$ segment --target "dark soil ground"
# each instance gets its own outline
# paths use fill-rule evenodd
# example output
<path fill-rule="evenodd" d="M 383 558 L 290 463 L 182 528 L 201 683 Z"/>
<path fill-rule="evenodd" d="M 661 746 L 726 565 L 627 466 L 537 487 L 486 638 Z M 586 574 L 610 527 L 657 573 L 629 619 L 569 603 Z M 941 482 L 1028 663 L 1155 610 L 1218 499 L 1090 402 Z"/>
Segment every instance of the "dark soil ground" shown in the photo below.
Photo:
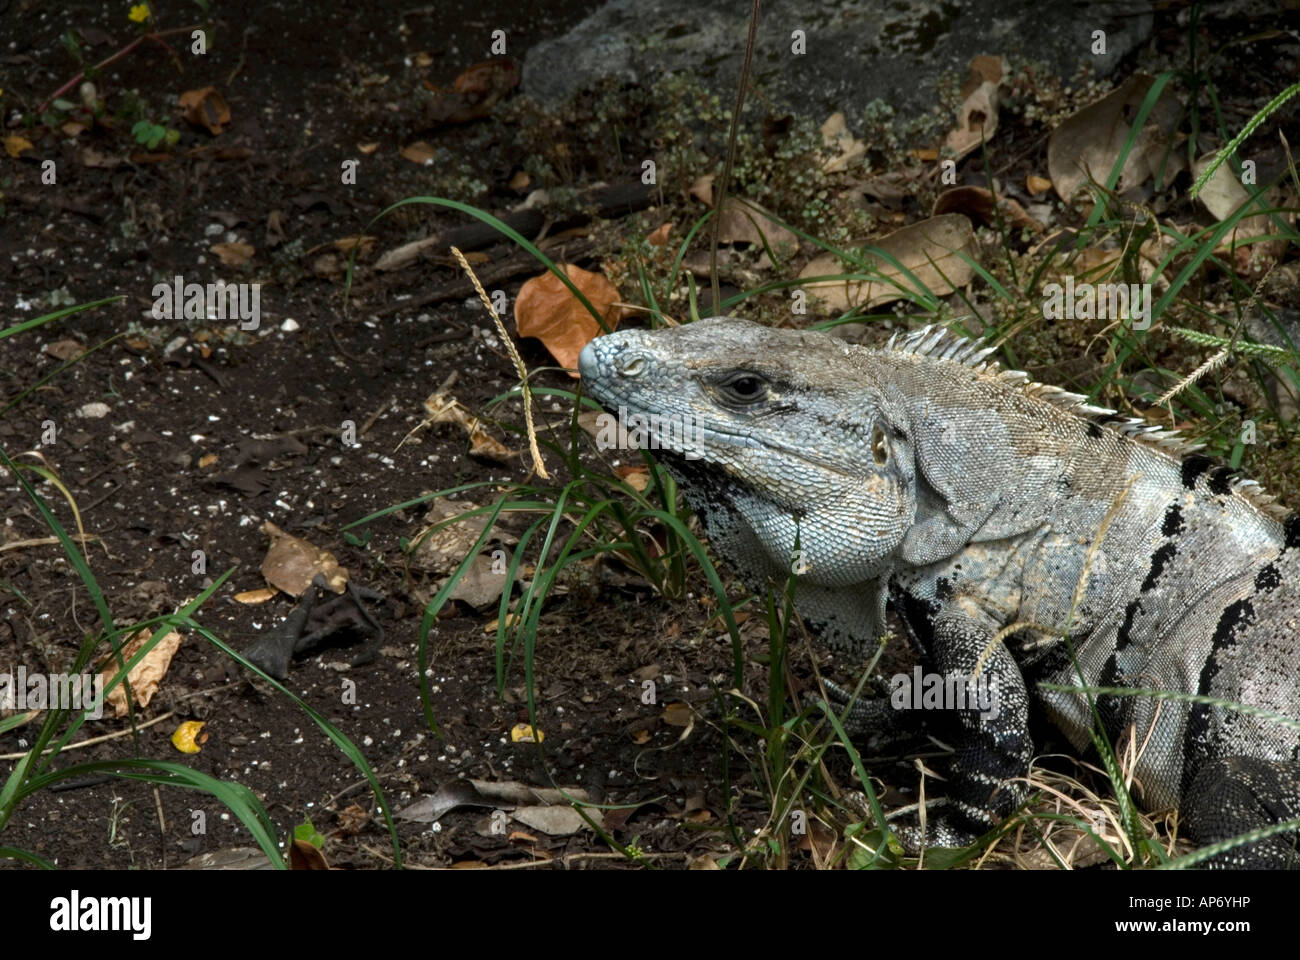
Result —
<path fill-rule="evenodd" d="M 74 498 L 88 536 L 87 559 L 119 625 L 177 609 L 230 567 L 236 571 L 196 618 L 236 649 L 280 623 L 295 602 L 282 594 L 258 606 L 235 601 L 236 592 L 261 588 L 266 520 L 333 553 L 354 581 L 380 593 L 385 638 L 373 662 L 350 667 L 351 649 L 331 649 L 293 663 L 287 685 L 360 747 L 396 810 L 458 778 L 583 786 L 599 801 L 632 806 L 608 815 L 612 834 L 672 867 L 735 847 L 724 820 L 726 783 L 741 800 L 737 827 L 748 834 L 766 822 L 766 791 L 743 756 L 727 753 L 712 690 L 731 685 L 731 643 L 699 600 L 666 601 L 623 576 L 549 602 L 538 633 L 536 689 L 546 750 L 510 740 L 512 726 L 527 719 L 522 670 L 516 661 L 499 698 L 491 622 L 496 615 L 457 604 L 430 634 L 431 706 L 442 736 L 428 730 L 420 703 L 416 654 L 421 614 L 433 577 L 409 567 L 402 545 L 425 526 L 425 506 L 403 509 L 342 535 L 345 524 L 436 490 L 481 480 L 522 480 L 526 467 L 471 458 L 461 430 L 438 425 L 401 444 L 424 417 L 422 402 L 455 370 L 455 397 L 473 412 L 518 381 L 485 311 L 465 294 L 408 309 L 401 304 L 460 277 L 445 254 L 389 274 L 364 273 L 344 305 L 345 258 L 334 241 L 367 232 L 380 252 L 466 219 L 419 206 L 367 228 L 375 213 L 402 197 L 447 192 L 454 176 L 487 184 L 476 204 L 500 211 L 521 198 L 506 185 L 527 163 L 527 143 L 491 120 L 433 128 L 415 92 L 426 80 L 441 87 L 486 55 L 491 29 L 506 29 L 515 55 L 582 18 L 584 3 L 449 2 L 421 9 L 382 0 L 371 4 L 219 3 L 213 49 L 203 58 L 186 53 L 187 35 L 171 38 L 179 58 L 148 44 L 109 67 L 96 84 L 116 109 L 136 89 L 135 115 L 179 130 L 179 142 L 153 150 L 132 142 L 130 119 L 70 136 L 47 136 L 4 168 L 0 274 L 5 326 L 56 308 L 55 290 L 77 303 L 122 292 L 125 300 L 0 343 L 0 398 L 17 397 L 61 363 L 45 348 L 63 338 L 98 349 L 49 380 L 0 418 L 0 447 L 11 457 L 37 448 Z M 331 865 L 373 869 L 393 862 L 387 831 L 363 776 L 302 710 L 199 636 L 187 635 L 140 723 L 169 714 L 131 739 L 127 722 L 110 718 L 85 726 L 77 738 L 127 734 L 65 753 L 59 764 L 143 756 L 170 760 L 253 789 L 285 837 L 307 818 L 325 835 Z M 39 793 L 19 808 L 0 840 L 64 867 L 174 867 L 197 855 L 250 844 L 248 832 L 211 797 L 112 778 Z M 70 665 L 82 636 L 100 628 L 85 587 L 55 543 L 43 518 L 8 476 L 0 496 L 0 669 L 56 672 Z M 36 106 L 78 71 L 59 37 L 72 28 L 88 61 L 106 58 L 133 36 L 123 6 L 0 1 L 0 82 L 7 105 Z M 406 863 L 439 866 L 567 857 L 569 866 L 623 862 L 589 831 L 558 838 L 518 826 L 494 833 L 487 809 L 459 808 L 430 825 L 404 821 L 397 826 Z M 172 278 L 261 282 L 261 328 L 152 318 L 153 285 Z M 218 137 L 180 121 L 171 96 L 211 85 L 225 96 L 233 119 Z M 638 152 L 629 148 L 625 164 L 600 171 L 576 160 L 575 180 L 636 178 Z M 201 752 L 184 756 L 170 742 L 179 722 L 206 720 Z M 0 733 L 0 771 L 7 775 L 35 727 Z M 419 138 L 447 151 L 432 169 L 411 163 L 397 149 Z M 688 735 L 664 718 L 664 701 L 686 701 L 700 712 Z M 256 251 L 242 266 L 224 266 L 209 248 L 220 242 L 250 244 Z M 766 667 L 749 660 L 746 693 L 765 703 Z M 38 489 L 69 530 L 76 522 L 57 490 L 45 483 Z M 757 616 L 743 625 L 752 658 L 764 654 L 765 629 Z M 521 345 L 529 369 L 553 363 L 534 340 Z M 41 160 L 56 160 L 58 189 L 41 185 Z M 567 426 L 567 408 L 542 404 L 542 420 Z M 494 265 L 518 253 L 502 243 L 481 249 Z M 360 159 L 355 186 L 340 184 L 341 163 Z M 659 681 L 660 704 L 641 703 L 644 679 Z M 345 421 L 357 424 L 359 446 L 339 442 Z M 555 371 L 536 382 L 569 388 L 572 381 Z M 80 414 L 92 402 L 108 405 L 99 418 Z M 206 815 L 206 832 L 193 834 L 195 810 Z M 523 277 L 497 283 L 513 298 Z M 28 313 L 14 304 L 46 297 Z M 41 442 L 50 421 L 58 441 Z"/>
<path fill-rule="evenodd" d="M 119 625 L 174 610 L 231 566 L 236 573 L 197 618 L 236 649 L 278 624 L 294 604 L 283 594 L 260 606 L 235 603 L 234 592 L 263 586 L 264 519 L 335 554 L 354 580 L 384 594 L 385 643 L 373 662 L 352 670 L 347 649 L 295 662 L 286 684 L 359 745 L 398 810 L 458 776 L 552 784 L 534 745 L 510 743 L 510 728 L 527 718 L 518 668 L 498 698 L 489 614 L 460 611 L 436 624 L 430 643 L 432 706 L 443 736 L 430 734 L 420 706 L 415 650 L 429 577 L 407 573 L 400 542 L 423 529 L 423 506 L 371 523 L 366 546 L 351 546 L 338 530 L 350 521 L 441 488 L 484 479 L 520 479 L 523 470 L 468 458 L 463 432 L 443 425 L 398 448 L 423 417 L 422 401 L 456 370 L 456 398 L 473 411 L 517 381 L 484 310 L 462 299 L 371 320 L 370 312 L 456 275 L 428 264 L 356 287 L 348 316 L 343 311 L 343 258 L 320 255 L 395 199 L 430 192 L 425 172 L 396 152 L 422 125 L 401 84 L 446 83 L 486 52 L 485 29 L 502 26 L 525 47 L 581 18 L 582 4 L 475 4 L 472 11 L 382 3 L 368 5 L 222 4 L 214 49 L 178 70 L 163 49 L 147 45 L 106 70 L 102 90 L 138 89 L 146 112 L 183 130 L 175 150 L 150 154 L 120 128 L 39 143 L 39 155 L 57 160 L 58 190 L 42 192 L 38 162 L 10 163 L 5 188 L 9 214 L 0 223 L 0 284 L 7 302 L 62 288 L 79 302 L 123 291 L 125 301 L 0 344 L 4 396 L 15 396 L 59 365 L 43 346 L 66 337 L 88 347 L 130 330 L 52 379 L 0 421 L 0 445 L 12 455 L 40 446 L 42 424 L 53 421 L 60 439 L 41 454 L 67 485 L 90 536 L 89 562 Z M 674 699 L 709 707 L 711 677 L 729 676 L 730 646 L 713 630 L 697 641 L 708 612 L 698 604 L 652 605 L 645 590 L 603 592 L 598 603 L 555 601 L 542 620 L 536 657 L 539 717 L 556 783 L 584 785 L 597 799 L 643 804 L 615 834 L 679 864 L 694 850 L 718 850 L 720 839 L 697 810 L 721 809 L 720 735 L 704 723 L 682 742 L 633 680 L 657 674 Z M 143 756 L 176 760 L 254 789 L 284 835 L 308 818 L 330 839 L 325 852 L 334 866 L 378 867 L 393 860 L 382 818 L 360 773 L 301 710 L 198 636 L 188 636 L 140 723 L 169 712 L 163 723 L 64 755 L 66 763 Z M 123 781 L 82 780 L 33 797 L 8 824 L 2 841 L 65 867 L 164 867 L 250 840 L 247 832 L 210 797 Z M 67 668 L 97 615 L 57 543 L 0 552 L 0 664 L 47 673 Z M 110 21 L 97 3 L 52 14 L 38 4 L 11 3 L 5 17 L 7 94 L 38 102 L 77 72 L 59 37 L 73 27 L 98 43 L 82 47 L 95 62 L 131 38 L 125 18 Z M 436 831 L 419 822 L 398 826 L 407 863 L 441 865 L 609 851 L 587 832 L 571 838 L 492 834 L 484 810 L 448 813 Z M 246 334 L 225 323 L 159 323 L 150 316 L 155 281 L 181 274 L 190 282 L 261 280 L 262 328 Z M 234 119 L 218 139 L 177 121 L 164 95 L 211 84 L 223 91 Z M 4 491 L 4 544 L 49 537 L 36 508 L 10 483 Z M 207 721 L 202 752 L 186 757 L 171 747 L 171 733 L 186 718 Z M 259 251 L 245 269 L 224 269 L 208 249 L 220 241 L 246 241 Z M 360 157 L 356 143 L 382 142 L 354 186 L 340 186 L 340 161 Z M 475 173 L 499 187 L 523 157 L 477 157 Z M 374 228 L 382 250 L 414 235 L 411 221 L 395 218 Z M 31 727 L 0 734 L 0 754 L 19 752 L 30 743 Z M 130 733 L 126 721 L 103 719 L 82 734 Z M 112 167 L 86 165 L 87 146 L 123 161 Z M 353 449 L 338 440 L 347 419 L 363 434 Z M 47 484 L 41 492 L 71 529 L 71 516 Z M 109 414 L 92 420 L 77 411 L 92 401 L 108 404 Z M 275 211 L 285 243 L 271 249 L 267 223 Z M 460 129 L 448 126 L 435 142 L 456 152 Z M 363 816 L 342 830 L 338 812 L 359 803 Z M 343 703 L 341 677 L 356 683 L 356 705 Z M 427 70 L 405 66 L 420 50 L 433 55 Z M 547 363 L 534 342 L 524 355 L 531 367 Z M 196 810 L 206 814 L 206 834 L 191 835 Z M 206 574 L 191 569 L 195 549 L 206 554 Z M 503 245 L 486 250 L 495 260 L 514 252 Z"/>

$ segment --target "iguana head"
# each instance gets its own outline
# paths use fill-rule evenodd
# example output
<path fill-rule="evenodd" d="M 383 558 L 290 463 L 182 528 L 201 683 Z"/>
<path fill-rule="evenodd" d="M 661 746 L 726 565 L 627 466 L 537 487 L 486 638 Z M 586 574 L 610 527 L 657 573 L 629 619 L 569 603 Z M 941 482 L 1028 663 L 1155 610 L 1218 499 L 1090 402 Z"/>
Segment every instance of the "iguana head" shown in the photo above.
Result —
<path fill-rule="evenodd" d="M 626 424 L 635 438 L 636 427 L 644 425 L 646 443 L 675 475 L 719 551 L 748 580 L 782 576 L 794 569 L 814 584 L 838 586 L 881 576 L 914 519 L 916 508 L 913 456 L 903 408 L 871 380 L 860 357 L 868 352 L 821 333 L 773 329 L 737 318 L 712 318 L 670 329 L 618 331 L 586 345 L 578 361 L 585 391 Z M 793 556 L 797 534 L 801 552 Z"/>

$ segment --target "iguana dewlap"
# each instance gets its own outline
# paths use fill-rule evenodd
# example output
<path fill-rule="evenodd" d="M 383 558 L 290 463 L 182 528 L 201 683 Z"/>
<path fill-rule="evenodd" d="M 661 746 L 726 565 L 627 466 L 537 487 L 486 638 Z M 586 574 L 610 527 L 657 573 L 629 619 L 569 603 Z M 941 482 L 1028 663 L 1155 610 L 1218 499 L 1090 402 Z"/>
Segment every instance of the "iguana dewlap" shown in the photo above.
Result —
<path fill-rule="evenodd" d="M 998 710 L 953 709 L 955 747 L 945 812 L 930 824 L 930 844 L 964 845 L 1013 811 L 1026 796 L 1025 777 L 1033 751 L 1028 724 L 1032 698 L 1080 751 L 1088 747 L 1095 718 L 1084 695 L 1042 691 L 1039 682 L 1080 686 L 1071 648 L 1087 684 L 1200 694 L 1300 720 L 1300 520 L 1169 432 L 1087 405 L 1085 398 L 999 368 L 980 345 L 932 327 L 876 351 L 813 332 L 770 329 L 741 319 L 717 318 L 659 331 L 627 330 L 596 339 L 581 352 L 583 389 L 611 411 L 646 417 L 660 461 L 675 475 L 717 553 L 756 592 L 785 579 L 797 564 L 796 607 L 807 625 L 827 644 L 865 660 L 883 632 L 886 603 L 896 609 L 930 671 L 984 677 Z M 1300 817 L 1300 732 L 1272 718 L 1207 704 L 1127 695 L 1099 697 L 1097 710 L 1111 743 L 1136 739 L 1135 796 L 1146 809 L 1178 808 L 1189 835 L 1203 844 Z M 1298 859 L 1294 831 L 1229 851 L 1214 866 L 1288 866 Z M 862 732 L 899 724 L 888 700 L 861 702 L 853 717 Z"/>

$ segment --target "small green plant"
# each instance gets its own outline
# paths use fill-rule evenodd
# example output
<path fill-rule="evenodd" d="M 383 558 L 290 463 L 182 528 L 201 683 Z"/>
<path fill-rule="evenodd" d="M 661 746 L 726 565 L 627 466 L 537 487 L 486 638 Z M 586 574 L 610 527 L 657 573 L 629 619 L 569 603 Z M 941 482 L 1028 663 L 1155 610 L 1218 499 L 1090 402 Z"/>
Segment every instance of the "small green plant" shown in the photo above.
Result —
<path fill-rule="evenodd" d="M 325 838 L 314 825 L 309 817 L 305 817 L 302 823 L 296 825 L 293 831 L 293 840 L 307 843 L 319 850 L 323 849 L 325 842 Z"/>
<path fill-rule="evenodd" d="M 131 131 L 136 142 L 141 144 L 152 150 L 164 143 L 169 147 L 174 146 L 179 140 L 180 134 L 178 130 L 145 120 L 141 120 L 133 125 Z"/>

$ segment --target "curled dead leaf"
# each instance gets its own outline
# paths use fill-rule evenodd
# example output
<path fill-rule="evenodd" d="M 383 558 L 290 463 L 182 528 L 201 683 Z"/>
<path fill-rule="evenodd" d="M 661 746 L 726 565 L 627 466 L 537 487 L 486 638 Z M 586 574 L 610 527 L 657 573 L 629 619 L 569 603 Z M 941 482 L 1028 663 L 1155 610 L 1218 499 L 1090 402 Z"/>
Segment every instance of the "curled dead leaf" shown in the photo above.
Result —
<path fill-rule="evenodd" d="M 271 538 L 271 543 L 261 565 L 261 573 L 271 585 L 296 598 L 301 596 L 309 587 L 318 572 L 325 575 L 333 592 L 342 594 L 348 580 L 348 570 L 340 566 L 332 553 L 319 548 L 307 541 L 290 535 L 269 521 L 265 521 L 260 530 Z"/>
<path fill-rule="evenodd" d="M 147 705 L 157 691 L 182 641 L 181 635 L 173 629 L 162 637 L 154 647 L 128 672 L 127 679 L 131 688 L 132 699 L 137 710 Z M 113 708 L 116 718 L 128 715 L 125 686 L 120 683 L 105 693 L 105 700 Z M 132 636 L 122 649 L 122 662 L 127 663 L 153 635 L 151 630 L 141 630 Z M 115 654 L 102 659 L 97 667 L 99 678 L 105 686 L 119 674 L 120 668 Z"/>
<path fill-rule="evenodd" d="M 961 91 L 963 102 L 957 113 L 957 125 L 946 137 L 945 146 L 955 158 L 960 159 L 991 138 L 998 126 L 999 87 L 1006 72 L 1006 66 L 1001 57 L 983 55 L 972 58 L 967 80 Z"/>
<path fill-rule="evenodd" d="M 368 257 L 374 247 L 377 238 L 369 235 L 354 235 L 337 239 L 332 243 L 341 254 L 351 254 L 354 248 L 358 248 L 357 252 L 358 258 Z"/>
<path fill-rule="evenodd" d="M 181 93 L 179 100 L 184 119 L 190 124 L 207 129 L 214 136 L 219 135 L 232 118 L 229 106 L 220 93 L 212 86 L 202 88 Z"/>
<path fill-rule="evenodd" d="M 932 217 L 947 213 L 961 213 L 986 225 L 995 226 L 999 222 L 995 211 L 994 196 L 988 188 L 975 186 L 959 186 L 946 191 L 937 197 L 932 212 Z M 1035 233 L 1041 233 L 1045 229 L 1044 225 L 1034 218 L 1015 199 L 1000 195 L 997 199 L 997 207 L 1004 221 L 1009 221 L 1013 227 L 1030 229 Z"/>
<path fill-rule="evenodd" d="M 469 66 L 454 80 L 452 90 L 444 90 L 426 82 L 426 87 L 434 93 L 433 99 L 425 106 L 425 119 L 431 125 L 464 123 L 490 115 L 493 106 L 520 83 L 521 73 L 518 63 L 507 57 L 497 57 Z"/>
<path fill-rule="evenodd" d="M 713 206 L 713 186 L 715 178 L 715 174 L 707 174 L 696 179 L 689 188 L 689 194 L 709 206 Z"/>
<path fill-rule="evenodd" d="M 469 437 L 471 455 L 506 463 L 515 458 L 518 454 L 493 437 L 481 419 L 471 413 L 452 395 L 440 391 L 430 395 L 423 403 L 427 416 L 421 427 L 434 423 L 450 422 L 460 425 Z"/>

